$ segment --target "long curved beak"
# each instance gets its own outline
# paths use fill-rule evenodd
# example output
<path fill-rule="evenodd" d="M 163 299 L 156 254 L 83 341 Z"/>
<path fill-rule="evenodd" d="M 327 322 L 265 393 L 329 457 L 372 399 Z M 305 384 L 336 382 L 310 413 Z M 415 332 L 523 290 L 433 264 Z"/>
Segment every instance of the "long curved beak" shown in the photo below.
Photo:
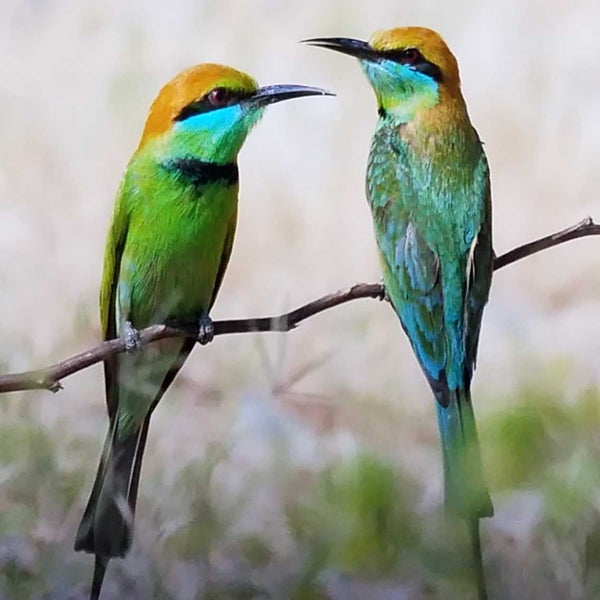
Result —
<path fill-rule="evenodd" d="M 307 44 L 332 50 L 360 59 L 373 59 L 377 57 L 378 53 L 365 41 L 350 38 L 332 37 L 330 38 L 314 38 L 302 40 L 301 43 L 307 43 Z"/>
<path fill-rule="evenodd" d="M 262 87 L 254 94 L 244 101 L 253 107 L 264 107 L 270 104 L 290 99 L 306 96 L 333 96 L 336 94 L 324 89 L 315 87 L 291 84 L 281 84 Z"/>

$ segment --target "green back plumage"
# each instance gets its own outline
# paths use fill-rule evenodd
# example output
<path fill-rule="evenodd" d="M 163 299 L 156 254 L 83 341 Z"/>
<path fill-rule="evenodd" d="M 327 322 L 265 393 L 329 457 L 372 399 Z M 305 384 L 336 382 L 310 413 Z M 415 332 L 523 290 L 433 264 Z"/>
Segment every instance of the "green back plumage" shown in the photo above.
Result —
<path fill-rule="evenodd" d="M 424 131 L 414 132 L 410 126 L 396 124 L 391 117 L 380 118 L 372 144 L 367 175 L 369 201 L 371 205 L 388 294 L 408 332 L 415 351 L 429 379 L 445 378 L 450 388 L 468 386 L 475 357 L 482 310 L 487 298 L 491 276 L 491 232 L 488 167 L 479 140 L 468 122 L 465 128 L 453 127 L 439 134 Z M 477 273 L 477 286 L 473 287 L 475 259 L 486 263 Z"/>
<path fill-rule="evenodd" d="M 424 118 L 417 123 L 400 123 L 389 112 L 381 116 L 373 139 L 367 176 L 369 201 L 371 206 L 387 292 L 437 400 L 437 411 L 443 450 L 447 506 L 460 514 L 482 516 L 492 514 L 491 502 L 484 482 L 470 394 L 470 386 L 476 358 L 481 320 L 491 284 L 493 256 L 491 241 L 491 211 L 488 167 L 481 144 L 464 111 L 454 113 L 451 120 L 434 114 L 429 124 Z"/>

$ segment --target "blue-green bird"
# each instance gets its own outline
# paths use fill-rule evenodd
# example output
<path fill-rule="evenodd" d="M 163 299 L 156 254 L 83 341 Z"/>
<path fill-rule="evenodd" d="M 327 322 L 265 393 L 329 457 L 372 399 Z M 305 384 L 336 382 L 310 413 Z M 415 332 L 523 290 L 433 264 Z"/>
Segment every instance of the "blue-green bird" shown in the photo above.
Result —
<path fill-rule="evenodd" d="M 367 189 L 387 294 L 408 336 L 421 367 L 434 393 L 443 452 L 446 504 L 449 509 L 475 523 L 481 517 L 493 515 L 492 505 L 483 476 L 470 389 L 475 364 L 483 310 L 488 298 L 493 268 L 490 187 L 488 166 L 481 142 L 470 121 L 461 91 L 457 61 L 443 40 L 436 32 L 421 27 L 406 27 L 376 33 L 369 42 L 345 38 L 316 38 L 307 42 L 356 57 L 375 92 L 379 116 L 370 151 L 367 174 Z"/>
<path fill-rule="evenodd" d="M 198 323 L 202 343 L 211 339 L 211 323 L 208 315 L 218 293 L 230 257 L 237 220 L 238 177 L 237 156 L 247 136 L 268 104 L 296 97 L 329 94 L 322 89 L 295 85 L 278 85 L 259 88 L 253 78 L 229 67 L 204 63 L 182 72 L 163 87 L 150 109 L 140 144 L 127 166 L 118 194 L 106 246 L 100 301 L 101 321 L 105 340 L 123 336 L 131 344 L 136 345 L 137 329 L 171 320 Z M 99 597 L 104 571 L 110 558 L 124 556 L 130 548 L 140 471 L 152 412 L 175 377 L 195 344 L 195 339 L 168 339 L 131 353 L 111 357 L 105 361 L 105 385 L 110 427 L 92 492 L 76 537 L 75 548 L 97 555 L 91 598 Z"/>

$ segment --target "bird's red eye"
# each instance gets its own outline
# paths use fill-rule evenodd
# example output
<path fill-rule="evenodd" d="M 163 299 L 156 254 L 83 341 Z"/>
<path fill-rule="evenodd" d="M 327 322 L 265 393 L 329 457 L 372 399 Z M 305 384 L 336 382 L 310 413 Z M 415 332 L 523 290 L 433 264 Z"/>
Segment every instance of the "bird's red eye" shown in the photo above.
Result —
<path fill-rule="evenodd" d="M 219 87 L 214 89 L 209 92 L 208 96 L 208 100 L 211 105 L 215 108 L 219 108 L 227 105 L 229 101 L 230 97 L 229 92 L 224 88 Z"/>
<path fill-rule="evenodd" d="M 420 52 L 415 48 L 408 48 L 402 51 L 402 62 L 405 64 L 414 64 L 420 60 L 421 56 Z"/>

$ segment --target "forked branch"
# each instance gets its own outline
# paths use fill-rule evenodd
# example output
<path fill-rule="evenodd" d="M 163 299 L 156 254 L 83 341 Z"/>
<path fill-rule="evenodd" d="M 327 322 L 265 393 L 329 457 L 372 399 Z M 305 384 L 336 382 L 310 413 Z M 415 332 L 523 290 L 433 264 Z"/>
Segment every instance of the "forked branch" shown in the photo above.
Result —
<path fill-rule="evenodd" d="M 295 328 L 303 321 L 317 314 L 334 307 L 357 299 L 368 298 L 383 300 L 386 296 L 383 284 L 374 284 L 360 283 L 346 290 L 329 294 L 282 315 L 270 317 L 214 321 L 215 335 L 257 332 L 286 332 Z M 45 389 L 55 392 L 61 389 L 60 380 L 72 374 L 104 360 L 112 355 L 124 352 L 126 348 L 124 340 L 115 339 L 106 341 L 91 349 L 76 355 L 43 369 L 0 376 L 0 393 L 36 389 Z M 571 240 L 592 235 L 600 235 L 600 225 L 595 224 L 589 216 L 574 226 L 518 247 L 496 258 L 494 262 L 494 271 L 536 253 Z M 177 326 L 169 325 L 154 325 L 139 331 L 142 345 L 168 338 L 197 337 L 197 327 L 192 324 L 182 324 Z"/>

